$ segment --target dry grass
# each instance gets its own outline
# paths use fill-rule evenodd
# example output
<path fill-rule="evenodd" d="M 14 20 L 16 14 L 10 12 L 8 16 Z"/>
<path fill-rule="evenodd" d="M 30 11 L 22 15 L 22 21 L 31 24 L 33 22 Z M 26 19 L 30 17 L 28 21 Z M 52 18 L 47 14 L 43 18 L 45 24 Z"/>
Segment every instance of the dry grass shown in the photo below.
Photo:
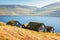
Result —
<path fill-rule="evenodd" d="M 6 25 L 4 24 L 4 25 L 0 26 L 0 40 L 60 40 L 60 36 L 59 36 L 60 34 L 59 35 L 56 35 L 56 33 L 35 32 L 36 31 L 28 30 L 28 29 L 19 28 L 14 26 Z M 1 23 L 0 23 L 1 24 Z M 5 26 L 4 26 L 5 25 Z"/>

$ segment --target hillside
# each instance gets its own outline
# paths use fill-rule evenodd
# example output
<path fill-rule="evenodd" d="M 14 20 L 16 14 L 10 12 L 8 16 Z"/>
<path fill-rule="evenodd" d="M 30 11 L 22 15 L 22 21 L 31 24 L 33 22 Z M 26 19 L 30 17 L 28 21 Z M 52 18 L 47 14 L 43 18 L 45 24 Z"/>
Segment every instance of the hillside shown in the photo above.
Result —
<path fill-rule="evenodd" d="M 32 11 L 36 10 L 36 7 L 29 6 L 23 5 L 0 5 L 0 15 L 16 15 L 14 16 L 21 15 L 28 15 L 32 13 Z"/>
<path fill-rule="evenodd" d="M 34 15 L 39 16 L 58 16 L 59 18 L 60 14 L 60 2 L 55 3 L 51 4 L 45 6 L 41 8 L 39 8 L 32 6 L 20 5 L 0 5 L 0 15 L 11 15 L 9 16 L 13 15 L 17 16 L 26 15 L 31 15 L 36 16 Z"/>
<path fill-rule="evenodd" d="M 60 40 L 60 34 L 52 33 L 48 33 L 40 32 L 36 32 L 31 30 L 20 28 L 13 26 L 7 25 L 4 23 L 0 22 L 0 40 Z"/>
<path fill-rule="evenodd" d="M 60 2 L 56 2 L 58 3 L 55 3 L 48 5 L 45 6 L 36 10 L 35 13 L 37 13 L 37 15 L 46 16 L 60 16 Z"/>

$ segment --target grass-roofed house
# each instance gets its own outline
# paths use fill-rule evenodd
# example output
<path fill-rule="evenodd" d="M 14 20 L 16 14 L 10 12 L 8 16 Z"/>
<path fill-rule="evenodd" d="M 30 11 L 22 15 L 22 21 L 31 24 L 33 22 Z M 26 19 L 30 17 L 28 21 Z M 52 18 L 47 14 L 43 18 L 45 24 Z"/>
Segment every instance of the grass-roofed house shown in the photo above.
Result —
<path fill-rule="evenodd" d="M 54 30 L 53 26 L 46 26 L 46 30 L 44 31 L 49 32 L 54 32 L 55 28 Z"/>
<path fill-rule="evenodd" d="M 37 31 L 40 32 L 38 31 L 43 31 L 44 33 L 45 29 L 45 24 L 43 23 L 33 22 L 29 22 L 29 23 L 25 28 Z"/>
<path fill-rule="evenodd" d="M 23 27 L 21 23 L 19 21 L 13 20 L 9 20 L 11 21 L 7 22 L 7 26 L 8 25 L 16 26 L 22 28 Z"/>

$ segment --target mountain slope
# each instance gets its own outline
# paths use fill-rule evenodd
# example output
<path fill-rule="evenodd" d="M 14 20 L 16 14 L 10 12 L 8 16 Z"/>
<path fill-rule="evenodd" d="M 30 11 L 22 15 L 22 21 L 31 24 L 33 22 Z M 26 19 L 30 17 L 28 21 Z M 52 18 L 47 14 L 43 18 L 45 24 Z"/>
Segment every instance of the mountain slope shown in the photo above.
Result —
<path fill-rule="evenodd" d="M 58 3 L 51 4 L 41 8 L 36 10 L 35 13 L 40 14 L 38 15 L 49 16 L 60 16 L 60 2 L 56 2 Z"/>
<path fill-rule="evenodd" d="M 34 7 L 30 6 L 22 5 L 0 5 L 0 15 L 33 15 L 46 16 L 60 16 L 60 2 L 56 2 L 58 3 L 55 3 L 45 6 L 41 8 Z"/>
<path fill-rule="evenodd" d="M 48 33 L 40 32 L 36 32 L 31 30 L 20 28 L 13 26 L 6 25 L 5 23 L 0 22 L 0 40 L 60 40 L 60 34 L 52 33 Z"/>
<path fill-rule="evenodd" d="M 28 15 L 33 11 L 37 8 L 35 7 L 34 7 L 23 5 L 0 5 L 0 15 Z"/>

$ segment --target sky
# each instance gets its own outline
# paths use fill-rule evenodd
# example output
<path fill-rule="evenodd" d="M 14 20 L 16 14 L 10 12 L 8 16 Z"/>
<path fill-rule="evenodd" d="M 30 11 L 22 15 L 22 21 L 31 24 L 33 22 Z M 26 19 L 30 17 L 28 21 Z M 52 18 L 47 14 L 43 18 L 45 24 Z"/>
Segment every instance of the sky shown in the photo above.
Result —
<path fill-rule="evenodd" d="M 7 5 L 11 4 L 15 4 L 22 5 L 35 6 L 40 8 L 47 5 L 57 2 L 59 2 L 60 0 L 0 0 L 0 5 L 5 4 L 9 4 Z"/>

